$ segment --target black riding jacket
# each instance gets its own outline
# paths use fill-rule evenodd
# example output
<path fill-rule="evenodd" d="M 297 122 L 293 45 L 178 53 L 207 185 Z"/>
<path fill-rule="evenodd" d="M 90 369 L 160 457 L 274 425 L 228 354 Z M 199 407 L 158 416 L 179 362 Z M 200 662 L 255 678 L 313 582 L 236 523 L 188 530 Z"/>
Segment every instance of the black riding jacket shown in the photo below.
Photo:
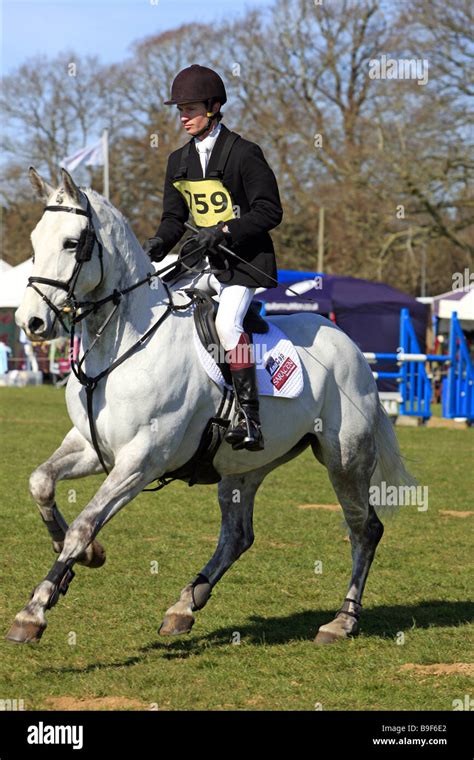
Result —
<path fill-rule="evenodd" d="M 283 215 L 276 178 L 258 145 L 237 135 L 226 161 L 221 181 L 230 193 L 234 206 L 238 208 L 240 215 L 225 222 L 232 236 L 228 246 L 243 259 L 244 263 L 233 257 L 227 256 L 229 269 L 215 273 L 221 283 L 243 285 L 249 287 L 276 287 L 277 274 L 274 248 L 269 232 L 280 223 Z M 183 147 L 169 155 L 164 191 L 162 219 L 156 234 L 164 241 L 164 250 L 167 254 L 181 238 L 186 230 L 184 223 L 188 220 L 189 210 L 182 194 L 173 184 L 182 166 Z M 218 165 L 220 154 L 230 131 L 222 124 L 221 129 L 213 148 L 204 179 L 209 177 Z M 192 139 L 187 160 L 187 178 L 191 180 L 203 180 L 199 155 Z"/>

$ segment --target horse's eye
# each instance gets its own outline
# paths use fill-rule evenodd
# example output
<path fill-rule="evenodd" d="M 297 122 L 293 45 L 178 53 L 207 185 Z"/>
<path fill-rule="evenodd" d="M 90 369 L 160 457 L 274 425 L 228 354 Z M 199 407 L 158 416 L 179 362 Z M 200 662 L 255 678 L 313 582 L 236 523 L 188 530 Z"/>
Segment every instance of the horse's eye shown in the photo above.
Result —
<path fill-rule="evenodd" d="M 74 249 L 77 247 L 78 241 L 79 240 L 71 239 L 67 239 L 64 243 L 64 248 L 67 249 Z"/>

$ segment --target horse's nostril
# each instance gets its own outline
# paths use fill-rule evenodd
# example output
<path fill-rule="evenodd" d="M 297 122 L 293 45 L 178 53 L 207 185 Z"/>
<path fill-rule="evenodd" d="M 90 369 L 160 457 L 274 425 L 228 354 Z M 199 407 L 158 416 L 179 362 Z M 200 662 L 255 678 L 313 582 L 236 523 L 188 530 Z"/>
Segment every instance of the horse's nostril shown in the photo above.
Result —
<path fill-rule="evenodd" d="M 44 327 L 44 321 L 41 319 L 37 317 L 33 317 L 29 319 L 28 325 L 29 331 L 32 333 L 38 333 L 42 331 Z"/>

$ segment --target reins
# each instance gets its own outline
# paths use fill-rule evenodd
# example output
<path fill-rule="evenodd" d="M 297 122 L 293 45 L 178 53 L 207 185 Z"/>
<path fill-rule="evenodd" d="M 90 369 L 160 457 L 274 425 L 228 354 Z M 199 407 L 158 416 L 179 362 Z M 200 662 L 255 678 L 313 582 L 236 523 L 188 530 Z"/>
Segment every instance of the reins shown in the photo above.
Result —
<path fill-rule="evenodd" d="M 221 243 L 219 243 L 216 247 L 226 254 L 231 256 L 243 263 L 265 277 L 270 279 L 274 282 L 276 287 L 280 284 L 276 278 L 271 275 L 266 273 L 258 267 L 237 254 L 237 253 Z M 302 300 L 308 301 L 313 303 L 318 304 L 317 300 L 310 297 L 306 297 L 301 295 L 290 287 L 286 287 L 288 291 L 297 296 Z M 184 222 L 184 226 L 191 231 L 198 233 L 198 229 L 188 222 Z"/>
<path fill-rule="evenodd" d="M 36 276 L 28 278 L 28 287 L 32 287 L 41 297 L 52 311 L 69 337 L 69 354 L 71 370 L 86 392 L 87 413 L 92 444 L 104 471 L 109 474 L 98 440 L 93 410 L 93 394 L 98 383 L 124 362 L 151 337 L 171 313 L 188 309 L 196 299 L 192 293 L 187 303 L 179 306 L 174 303 L 170 288 L 163 282 L 168 299 L 165 311 L 136 342 L 106 368 L 94 376 L 88 375 L 83 369 L 85 360 L 100 339 L 115 315 L 123 297 L 145 284 L 150 285 L 153 278 L 158 277 L 180 263 L 189 271 L 197 271 L 191 266 L 187 266 L 182 259 L 190 255 L 196 255 L 204 246 L 193 248 L 187 253 L 181 253 L 188 240 L 182 245 L 178 262 L 173 262 L 159 270 L 147 273 L 146 277 L 123 289 L 114 289 L 112 293 L 96 301 L 78 301 L 74 292 L 83 264 L 91 259 L 97 243 L 100 266 L 100 280 L 96 288 L 102 283 L 104 275 L 103 254 L 103 246 L 94 228 L 90 200 L 85 195 L 87 204 L 86 209 L 63 206 L 46 206 L 44 211 L 73 213 L 87 217 L 87 226 L 81 233 L 77 247 L 73 271 L 68 281 Z M 74 343 L 77 324 L 110 302 L 114 305 L 111 311 L 98 328 L 94 338 L 80 359 L 74 359 Z M 37 283 L 59 288 L 67 293 L 63 308 L 58 307 L 37 287 Z M 262 274 L 261 270 L 220 243 L 218 247 L 227 254 L 243 262 Z M 71 312 L 70 327 L 66 325 L 62 314 L 66 309 Z M 186 222 L 185 226 L 197 234 L 197 229 Z M 303 300 L 314 301 L 314 299 L 307 298 Z"/>
<path fill-rule="evenodd" d="M 81 365 L 89 352 L 101 336 L 105 328 L 109 323 L 119 304 L 117 303 L 113 310 L 99 329 L 94 340 L 79 362 L 75 361 L 72 357 L 72 348 L 74 337 L 74 322 L 71 328 L 70 338 L 71 368 L 78 381 L 86 388 L 87 411 L 92 442 L 100 462 L 105 472 L 109 473 L 104 461 L 100 448 L 97 437 L 93 412 L 93 393 L 99 381 L 107 376 L 131 356 L 135 350 L 144 344 L 172 312 L 188 309 L 192 302 L 193 298 L 186 304 L 178 306 L 174 303 L 169 289 L 164 283 L 169 299 L 165 312 L 159 318 L 137 341 L 110 365 L 96 376 L 89 376 L 82 370 Z"/>
<path fill-rule="evenodd" d="M 105 369 L 95 376 L 88 375 L 82 368 L 86 358 L 102 336 L 117 311 L 123 296 L 127 295 L 144 284 L 151 284 L 152 279 L 159 276 L 175 266 L 173 262 L 160 270 L 147 273 L 146 277 L 121 290 L 115 289 L 110 295 L 96 301 L 78 301 L 74 292 L 80 272 L 84 263 L 90 260 L 96 243 L 101 267 L 101 275 L 98 288 L 102 282 L 104 274 L 103 261 L 103 246 L 97 235 L 93 224 L 90 203 L 86 195 L 87 205 L 86 210 L 71 207 L 57 206 L 46 206 L 45 211 L 61 211 L 87 216 L 88 223 L 78 242 L 74 267 L 71 277 L 67 282 L 38 276 L 28 278 L 28 287 L 32 287 L 49 306 L 69 337 L 69 355 L 72 372 L 86 391 L 87 413 L 92 443 L 104 472 L 109 473 L 99 445 L 93 411 L 93 393 L 99 381 L 107 376 L 125 361 L 152 336 L 171 313 L 188 309 L 195 299 L 192 294 L 188 303 L 181 305 L 175 304 L 170 289 L 163 283 L 168 299 L 165 311 L 149 329 L 128 349 Z M 75 325 L 109 302 L 113 302 L 114 307 L 96 331 L 95 337 L 80 359 L 74 359 Z M 67 291 L 66 302 L 60 310 L 36 285 L 36 283 L 44 284 Z M 71 311 L 70 328 L 66 325 L 61 313 L 67 309 Z M 196 254 L 196 248 L 191 252 Z"/>

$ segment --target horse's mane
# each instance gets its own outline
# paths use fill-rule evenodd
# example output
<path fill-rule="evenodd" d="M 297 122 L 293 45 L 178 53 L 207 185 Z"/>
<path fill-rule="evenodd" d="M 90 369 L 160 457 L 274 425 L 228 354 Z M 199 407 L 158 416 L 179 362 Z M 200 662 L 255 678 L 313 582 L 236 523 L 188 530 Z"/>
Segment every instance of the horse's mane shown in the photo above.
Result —
<path fill-rule="evenodd" d="M 137 248 L 142 251 L 141 247 L 126 218 L 112 203 L 95 190 L 89 187 L 80 187 L 80 189 L 88 198 L 101 223 L 101 235 L 115 241 L 115 246 L 121 252 L 123 259 L 131 264 L 136 262 L 137 256 Z"/>
<path fill-rule="evenodd" d="M 119 210 L 103 196 L 95 190 L 89 187 L 82 187 L 81 185 L 80 190 L 88 197 L 90 202 L 97 214 L 103 226 L 103 231 L 111 236 L 113 226 L 117 232 L 117 222 L 119 229 L 132 233 L 127 220 Z"/>

